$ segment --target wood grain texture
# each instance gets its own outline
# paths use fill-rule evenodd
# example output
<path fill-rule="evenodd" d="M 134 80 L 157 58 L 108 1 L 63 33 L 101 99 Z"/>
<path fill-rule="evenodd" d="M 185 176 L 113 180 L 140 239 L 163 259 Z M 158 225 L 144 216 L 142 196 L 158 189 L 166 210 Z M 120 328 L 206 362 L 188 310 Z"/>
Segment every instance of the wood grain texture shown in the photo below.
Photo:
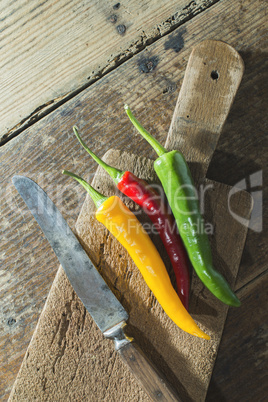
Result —
<path fill-rule="evenodd" d="M 125 401 L 120 395 L 130 394 L 135 402 L 142 401 L 150 402 L 145 393 L 137 386 L 132 374 L 129 372 L 114 349 L 113 341 L 105 339 L 73 290 L 62 268 L 60 268 L 54 281 L 45 306 L 24 359 L 23 368 L 21 370 L 23 381 L 18 378 L 17 385 L 12 391 L 9 400 L 24 401 L 61 401 L 65 399 L 69 401 L 103 401 L 107 402 L 114 401 L 113 395 L 119 395 L 118 401 L 121 402 Z M 31 377 L 27 376 L 31 371 Z M 56 377 L 59 381 L 55 382 Z"/>
<path fill-rule="evenodd" d="M 112 7 L 118 2 L 97 1 L 83 2 L 76 0 L 54 0 L 27 2 L 20 0 L 13 2 L 3 0 L 0 7 L 1 29 L 0 43 L 1 49 L 0 67 L 1 71 L 1 82 L 0 91 L 1 101 L 0 118 L 1 124 L 0 129 L 1 137 L 9 135 L 26 125 L 35 121 L 45 112 L 76 90 L 88 84 L 137 52 L 146 45 L 215 2 L 215 0 L 197 0 L 193 2 L 186 0 L 174 0 L 167 2 L 163 0 L 150 0 L 144 1 L 124 0 L 116 10 Z"/>
<path fill-rule="evenodd" d="M 126 251 L 116 240 L 94 217 L 95 205 L 87 195 L 76 225 L 77 234 L 83 245 L 102 275 L 129 313 L 130 333 L 148 356 L 157 361 L 156 365 L 170 381 L 183 401 L 204 401 L 221 336 L 228 307 L 214 297 L 203 285 L 193 273 L 189 310 L 200 327 L 212 337 L 210 342 L 192 336 L 179 329 L 167 316 L 147 286 L 138 269 L 128 255 Z M 9 401 L 18 401 L 30 394 L 39 400 L 62 400 L 75 393 L 76 382 L 64 379 L 66 368 L 64 362 L 69 362 L 68 356 L 75 343 L 72 333 L 64 333 L 58 343 L 66 345 L 60 367 L 60 372 L 50 377 L 50 387 L 41 388 L 41 383 L 46 382 L 47 374 L 53 372 L 53 365 L 62 351 L 51 349 L 51 340 L 46 338 L 46 334 L 51 331 L 50 316 L 61 317 L 62 310 L 58 309 L 56 300 L 52 303 L 49 295 L 45 313 L 46 318 L 43 323 L 41 317 L 39 323 L 41 330 L 37 329 L 30 346 L 32 360 L 24 359 Z M 230 187 L 217 183 L 205 182 L 213 187 L 206 194 L 205 220 L 215 228 L 211 237 L 213 257 L 218 270 L 228 279 L 233 287 L 238 269 L 247 230 L 229 215 L 227 201 Z M 156 182 L 152 161 L 123 152 L 110 150 L 104 160 L 122 170 L 128 168 L 140 177 Z M 112 400 L 134 400 L 130 389 L 119 388 L 118 372 L 114 369 L 111 373 L 107 392 Z M 91 185 L 107 195 L 115 194 L 116 187 L 106 173 L 99 168 Z M 238 209 L 248 215 L 251 207 L 251 200 L 249 194 L 241 192 L 237 194 L 236 203 Z M 147 228 L 171 273 L 171 268 L 158 236 Z M 96 388 L 90 390 L 91 400 L 99 400 L 102 384 L 97 385 L 101 371 L 95 379 Z M 89 370 L 82 376 L 80 387 L 93 382 L 91 376 L 96 374 Z M 149 223 L 143 213 L 124 197 L 128 206 L 138 212 L 139 220 L 144 223 Z M 87 344 L 84 340 L 81 332 L 78 354 L 87 350 Z M 95 331 L 100 331 L 90 324 L 91 337 L 96 338 Z M 35 346 L 42 342 L 42 359 Z M 101 346 L 98 360 L 105 361 L 105 357 Z M 78 356 L 74 359 L 78 362 L 77 372 L 81 371 Z M 107 364 L 111 365 L 116 356 L 111 356 Z M 144 392 L 136 382 L 137 392 Z M 62 287 L 62 283 L 53 285 L 57 288 Z M 58 383 L 62 383 L 60 396 Z M 40 369 L 37 374 L 36 370 L 37 364 Z M 226 237 L 227 227 L 230 233 Z M 64 304 L 69 302 L 65 299 Z"/>
<path fill-rule="evenodd" d="M 85 140 L 94 151 L 101 156 L 111 147 L 128 150 L 144 156 L 156 157 L 149 146 L 138 136 L 125 115 L 123 104 L 127 101 L 148 130 L 164 144 L 191 49 L 202 40 L 211 38 L 226 41 L 241 53 L 246 66 L 244 77 L 224 128 L 208 172 L 210 178 L 233 185 L 243 178 L 265 167 L 268 159 L 264 152 L 267 141 L 265 134 L 266 128 L 267 88 L 267 44 L 265 11 L 266 3 L 262 1 L 221 2 L 189 21 L 170 35 L 161 39 L 102 79 L 14 139 L 0 149 L 0 199 L 2 240 L 0 246 L 1 268 L 1 398 L 9 394 L 57 269 L 57 259 L 44 239 L 40 237 L 40 230 L 11 184 L 11 177 L 15 174 L 24 174 L 35 180 L 46 190 L 73 228 L 84 198 L 84 193 L 71 182 L 67 184 L 60 172 L 63 167 L 85 176 L 90 180 L 96 166 L 78 144 L 72 133 L 73 123 L 79 126 Z M 236 286 L 240 288 L 259 275 L 267 268 L 268 243 L 263 233 L 249 231 Z M 257 392 L 259 385 L 252 366 L 252 392 Z M 236 379 L 220 372 L 225 377 L 222 383 L 235 385 Z M 238 351 L 246 336 L 236 338 L 234 346 Z M 148 73 L 142 72 L 142 67 L 153 60 L 152 68 Z M 227 347 L 224 352 L 232 362 L 232 354 Z M 254 319 L 261 325 L 262 319 L 257 313 Z M 243 380 L 243 370 L 239 376 Z"/>
<path fill-rule="evenodd" d="M 179 402 L 181 401 L 178 395 L 171 387 L 167 381 L 162 375 L 156 367 L 154 367 L 146 355 L 138 346 L 135 342 L 131 342 L 119 349 L 118 353 L 119 353 L 121 357 L 136 379 L 142 386 L 152 401 L 175 402 Z"/>
<path fill-rule="evenodd" d="M 206 40 L 195 46 L 190 56 L 186 71 L 173 116 L 165 146 L 167 150 L 179 149 L 183 154 L 191 167 L 191 172 L 196 182 L 205 176 L 211 159 L 214 152 L 223 127 L 235 97 L 243 75 L 244 69 L 244 64 L 242 58 L 236 50 L 226 43 L 220 41 Z"/>
<path fill-rule="evenodd" d="M 239 400 L 248 401 L 258 401 L 262 402 L 266 401 L 268 392 L 268 377 L 267 348 L 262 346 L 267 343 L 267 336 L 268 332 L 267 323 L 267 310 L 268 296 L 267 292 L 268 284 L 268 272 L 266 271 L 255 280 L 243 287 L 238 293 L 242 302 L 241 309 L 237 310 L 230 310 L 225 325 L 222 341 L 219 350 L 207 398 L 207 402 L 212 402 L 216 400 L 223 401 L 235 401 Z M 237 339 L 243 340 L 237 349 Z M 229 377 L 229 381 L 225 380 Z"/>

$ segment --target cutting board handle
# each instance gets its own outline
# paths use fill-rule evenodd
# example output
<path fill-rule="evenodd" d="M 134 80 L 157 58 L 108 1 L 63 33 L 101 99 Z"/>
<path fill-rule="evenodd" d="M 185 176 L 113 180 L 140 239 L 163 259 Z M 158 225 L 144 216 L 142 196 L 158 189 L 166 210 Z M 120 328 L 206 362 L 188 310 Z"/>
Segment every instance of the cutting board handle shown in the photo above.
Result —
<path fill-rule="evenodd" d="M 238 52 L 231 46 L 221 41 L 211 40 L 205 40 L 193 48 L 189 59 L 173 116 L 165 146 L 169 150 L 176 149 L 181 151 L 191 165 L 191 171 L 196 182 L 201 178 L 205 177 L 209 164 L 217 144 L 221 131 L 234 99 L 243 75 L 244 69 L 244 63 Z"/>

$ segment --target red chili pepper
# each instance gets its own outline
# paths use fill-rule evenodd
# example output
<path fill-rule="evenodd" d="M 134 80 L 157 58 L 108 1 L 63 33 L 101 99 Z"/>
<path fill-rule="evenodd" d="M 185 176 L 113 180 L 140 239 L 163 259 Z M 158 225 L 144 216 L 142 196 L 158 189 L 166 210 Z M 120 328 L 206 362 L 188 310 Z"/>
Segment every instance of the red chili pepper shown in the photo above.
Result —
<path fill-rule="evenodd" d="M 130 198 L 142 208 L 147 214 L 156 228 L 165 247 L 171 261 L 176 278 L 178 294 L 184 306 L 188 310 L 190 282 L 189 268 L 190 264 L 188 256 L 180 236 L 173 216 L 169 211 L 167 206 L 156 191 L 145 181 L 137 177 L 132 173 L 128 171 L 124 172 L 112 167 L 108 165 L 92 152 L 86 145 L 81 138 L 76 127 L 74 127 L 74 132 L 76 136 L 81 144 L 98 164 L 102 166 L 117 184 L 117 188 L 124 194 Z"/>

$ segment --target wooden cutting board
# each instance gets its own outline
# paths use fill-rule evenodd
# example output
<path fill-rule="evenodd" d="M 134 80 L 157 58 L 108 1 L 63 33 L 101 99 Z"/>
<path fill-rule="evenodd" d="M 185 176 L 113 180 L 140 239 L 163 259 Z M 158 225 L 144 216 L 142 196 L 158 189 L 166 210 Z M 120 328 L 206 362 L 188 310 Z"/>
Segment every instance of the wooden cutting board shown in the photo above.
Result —
<path fill-rule="evenodd" d="M 205 222 L 211 229 L 211 242 L 215 267 L 226 276 L 230 284 L 234 286 L 247 231 L 234 217 L 234 213 L 248 219 L 251 208 L 251 196 L 243 191 L 230 196 L 231 187 L 204 179 L 205 175 L 225 120 L 227 116 L 243 74 L 243 62 L 235 50 L 222 42 L 205 41 L 192 50 L 166 143 L 168 149 L 180 149 L 186 157 L 203 200 Z M 193 273 L 190 303 L 190 312 L 196 320 L 211 336 L 211 341 L 200 340 L 181 331 L 166 315 L 144 282 L 138 270 L 121 246 L 94 217 L 95 207 L 87 196 L 76 225 L 79 239 L 109 285 L 129 313 L 129 331 L 147 355 L 167 377 L 184 400 L 204 401 L 221 337 L 228 308 L 208 292 Z M 69 401 L 148 401 L 147 396 L 124 365 L 114 350 L 113 343 L 104 338 L 74 292 L 61 267 L 57 274 L 10 396 L 10 401 L 34 400 L 43 401 L 59 401 L 65 399 Z M 109 163 L 121 169 L 130 170 L 139 176 L 153 182 L 157 181 L 151 160 L 111 149 L 103 158 Z M 111 180 L 102 170 L 98 169 L 92 185 L 107 195 L 113 194 L 116 190 Z M 151 235 L 159 250 L 174 281 L 166 254 L 157 235 Z M 141 212 L 140 218 L 143 223 L 150 223 Z M 136 209 L 132 202 L 123 198 L 131 208 Z"/>

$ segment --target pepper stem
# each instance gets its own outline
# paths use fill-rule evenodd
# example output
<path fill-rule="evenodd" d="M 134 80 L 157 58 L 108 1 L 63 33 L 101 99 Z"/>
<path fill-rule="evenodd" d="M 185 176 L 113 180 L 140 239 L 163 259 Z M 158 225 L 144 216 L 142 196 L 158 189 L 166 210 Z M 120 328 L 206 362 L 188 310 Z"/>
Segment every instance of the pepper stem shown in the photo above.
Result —
<path fill-rule="evenodd" d="M 62 173 L 71 177 L 78 181 L 87 191 L 91 197 L 97 209 L 98 208 L 103 204 L 104 200 L 105 201 L 109 198 L 105 196 L 100 193 L 96 190 L 88 183 L 82 178 L 73 173 L 66 170 L 63 170 Z"/>
<path fill-rule="evenodd" d="M 165 148 L 145 129 L 138 121 L 133 115 L 128 105 L 125 105 L 124 108 L 130 120 L 135 127 L 139 132 L 148 142 L 153 148 L 159 156 L 161 156 L 167 152 Z"/>
<path fill-rule="evenodd" d="M 77 127 L 75 126 L 74 125 L 73 130 L 75 135 L 80 143 L 83 147 L 90 155 L 101 167 L 105 169 L 108 174 L 109 174 L 116 184 L 118 184 L 125 173 L 126 172 L 124 172 L 109 165 L 100 159 L 97 155 L 93 153 L 90 149 L 84 142 L 81 138 Z"/>

